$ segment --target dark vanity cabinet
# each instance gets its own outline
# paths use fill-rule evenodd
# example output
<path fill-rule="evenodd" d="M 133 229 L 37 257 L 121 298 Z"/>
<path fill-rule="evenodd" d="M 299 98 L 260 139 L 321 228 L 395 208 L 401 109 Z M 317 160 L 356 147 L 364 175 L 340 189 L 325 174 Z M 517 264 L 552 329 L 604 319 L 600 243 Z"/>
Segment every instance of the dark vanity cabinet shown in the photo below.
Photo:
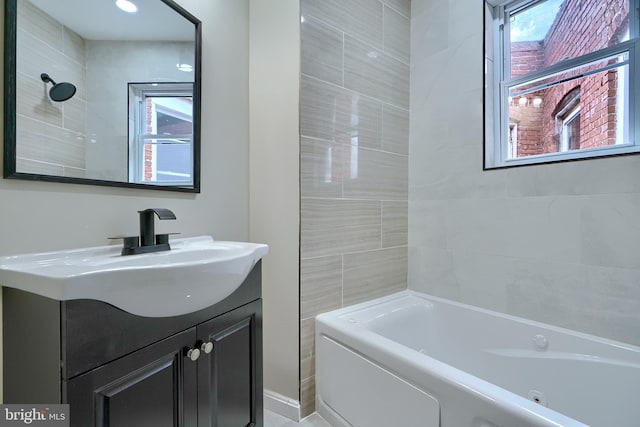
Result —
<path fill-rule="evenodd" d="M 262 362 L 255 359 L 258 347 L 261 353 L 261 344 L 253 338 L 256 334 L 256 325 L 254 313 L 261 308 L 255 302 L 247 305 L 198 326 L 197 333 L 200 342 L 212 342 L 214 351 L 198 363 L 198 419 L 211 420 L 204 423 L 199 423 L 199 427 L 212 426 L 247 426 L 262 425 L 262 403 L 263 395 L 261 378 L 260 389 L 254 386 L 257 374 L 262 378 L 261 365 L 258 373 L 257 365 Z M 257 406 L 259 406 L 259 414 L 254 413 Z"/>
<path fill-rule="evenodd" d="M 66 403 L 70 403 L 72 426 L 127 426 L 152 427 L 197 426 L 197 386 L 198 374 L 196 364 L 186 357 L 184 349 L 194 345 L 196 336 L 195 330 L 191 329 L 139 350 L 129 355 L 67 381 Z"/>
<path fill-rule="evenodd" d="M 135 316 L 102 302 L 86 300 L 58 301 L 10 288 L 3 288 L 4 395 L 5 403 L 70 403 L 71 427 L 230 427 L 263 426 L 262 381 L 262 332 L 260 266 L 259 262 L 241 286 L 230 296 L 215 305 L 196 312 L 169 318 L 151 318 Z"/>

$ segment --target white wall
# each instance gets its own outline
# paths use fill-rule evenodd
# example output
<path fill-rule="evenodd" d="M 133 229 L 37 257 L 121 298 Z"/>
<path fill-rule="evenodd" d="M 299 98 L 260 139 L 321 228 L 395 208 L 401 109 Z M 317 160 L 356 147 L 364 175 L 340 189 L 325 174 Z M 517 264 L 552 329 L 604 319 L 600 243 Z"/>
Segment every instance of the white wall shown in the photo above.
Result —
<path fill-rule="evenodd" d="M 412 0 L 411 102 L 409 245 L 409 288 L 432 294 L 633 344 L 640 344 L 640 261 L 640 226 L 640 155 L 487 171 L 482 170 L 483 119 L 482 115 L 483 75 L 483 2 L 475 0 Z"/>
<path fill-rule="evenodd" d="M 250 79 L 251 137 L 250 170 L 251 203 L 250 208 L 250 240 L 269 243 L 270 251 L 263 264 L 264 331 L 264 374 L 265 388 L 295 400 L 299 399 L 298 382 L 299 376 L 298 345 L 299 265 L 299 146 L 298 112 L 300 55 L 300 16 L 298 0 L 273 1 L 265 0 L 251 0 L 251 60 Z"/>
<path fill-rule="evenodd" d="M 179 0 L 180 4 L 203 21 L 202 142 L 202 193 L 198 195 L 144 190 L 6 180 L 0 180 L 0 256 L 20 253 L 107 244 L 109 236 L 139 232 L 137 210 L 149 207 L 164 207 L 174 210 L 178 220 L 158 222 L 158 231 L 179 231 L 184 236 L 208 234 L 217 239 L 248 240 L 249 113 L 248 96 L 248 34 L 249 12 L 248 1 L 228 0 Z"/>

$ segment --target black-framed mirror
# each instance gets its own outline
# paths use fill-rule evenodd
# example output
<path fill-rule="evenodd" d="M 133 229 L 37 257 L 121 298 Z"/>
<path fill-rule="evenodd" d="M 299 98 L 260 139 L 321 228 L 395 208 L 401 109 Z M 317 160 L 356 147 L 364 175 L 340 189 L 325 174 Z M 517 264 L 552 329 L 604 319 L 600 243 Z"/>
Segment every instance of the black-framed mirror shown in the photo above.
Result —
<path fill-rule="evenodd" d="M 189 192 L 200 192 L 201 22 L 173 0 L 5 0 L 4 178 L 9 178 Z"/>

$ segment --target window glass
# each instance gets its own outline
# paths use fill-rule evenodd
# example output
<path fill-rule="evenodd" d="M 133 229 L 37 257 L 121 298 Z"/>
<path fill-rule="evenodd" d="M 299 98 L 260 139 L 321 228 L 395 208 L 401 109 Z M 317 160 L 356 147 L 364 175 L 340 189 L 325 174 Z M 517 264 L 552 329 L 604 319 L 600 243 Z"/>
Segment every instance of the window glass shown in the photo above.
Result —
<path fill-rule="evenodd" d="M 624 142 L 622 138 L 617 138 L 619 121 L 624 121 L 625 114 L 619 107 L 617 86 L 619 82 L 618 69 L 612 69 L 587 76 L 570 79 L 539 90 L 520 92 L 515 86 L 512 93 L 519 94 L 509 98 L 508 113 L 509 122 L 517 122 L 517 153 L 516 158 L 567 151 L 570 148 L 563 149 L 563 122 L 569 126 L 570 113 L 582 109 L 588 122 L 586 126 L 581 127 L 577 119 L 572 126 L 573 144 L 570 149 L 574 150 L 610 146 Z"/>
<path fill-rule="evenodd" d="M 146 154 L 146 164 L 143 171 L 144 177 L 144 181 L 155 181 L 162 182 L 191 180 L 190 172 L 192 168 L 192 162 L 190 140 L 160 139 L 145 139 L 143 149 Z"/>
<path fill-rule="evenodd" d="M 183 119 L 183 118 L 175 116 L 158 110 L 157 115 L 157 133 L 163 135 L 171 135 L 176 134 L 180 135 L 192 133 L 192 121 Z"/>
<path fill-rule="evenodd" d="M 509 13 L 509 28 L 511 60 L 511 72 L 513 77 L 544 68 L 564 60 L 574 58 L 616 45 L 628 37 L 626 31 L 629 24 L 629 0 L 547 0 L 531 4 L 523 9 L 515 9 Z"/>
<path fill-rule="evenodd" d="M 562 119 L 562 128 L 560 148 L 559 151 L 563 151 L 576 150 L 581 148 L 580 143 L 580 108 L 578 106 Z"/>

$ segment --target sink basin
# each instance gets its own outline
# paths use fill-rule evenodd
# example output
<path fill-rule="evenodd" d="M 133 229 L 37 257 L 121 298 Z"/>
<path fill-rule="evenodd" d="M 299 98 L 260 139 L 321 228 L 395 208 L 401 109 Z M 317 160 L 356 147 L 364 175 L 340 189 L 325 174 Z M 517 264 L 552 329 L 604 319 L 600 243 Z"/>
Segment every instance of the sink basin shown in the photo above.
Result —
<path fill-rule="evenodd" d="M 58 300 L 89 299 L 103 301 L 133 314 L 150 317 L 163 317 L 187 314 L 210 306 L 224 299 L 240 286 L 256 263 L 269 252 L 266 244 L 224 241 L 216 241 L 209 236 L 171 240 L 171 251 L 125 256 L 120 255 L 121 247 L 115 245 L 52 252 L 0 257 L 0 285 L 19 289 Z"/>

